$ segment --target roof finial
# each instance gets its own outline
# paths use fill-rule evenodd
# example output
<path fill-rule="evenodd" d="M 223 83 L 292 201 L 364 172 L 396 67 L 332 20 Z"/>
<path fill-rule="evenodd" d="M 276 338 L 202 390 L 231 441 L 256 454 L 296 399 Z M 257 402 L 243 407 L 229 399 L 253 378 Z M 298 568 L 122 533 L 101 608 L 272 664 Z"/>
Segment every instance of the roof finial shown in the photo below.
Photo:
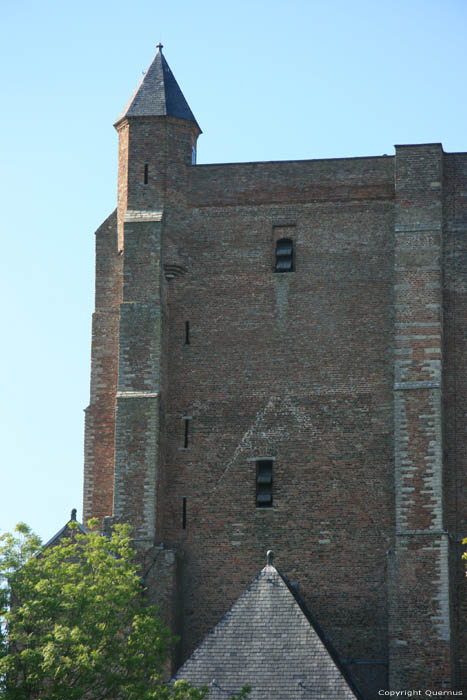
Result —
<path fill-rule="evenodd" d="M 267 553 L 267 564 L 268 566 L 272 566 L 274 557 L 274 553 L 272 550 L 268 550 Z"/>
<path fill-rule="evenodd" d="M 76 521 L 77 509 L 75 508 L 74 507 L 71 511 L 71 519 L 72 521 Z"/>
<path fill-rule="evenodd" d="M 161 42 L 159 42 L 156 47 L 160 53 L 162 50 L 163 46 Z"/>

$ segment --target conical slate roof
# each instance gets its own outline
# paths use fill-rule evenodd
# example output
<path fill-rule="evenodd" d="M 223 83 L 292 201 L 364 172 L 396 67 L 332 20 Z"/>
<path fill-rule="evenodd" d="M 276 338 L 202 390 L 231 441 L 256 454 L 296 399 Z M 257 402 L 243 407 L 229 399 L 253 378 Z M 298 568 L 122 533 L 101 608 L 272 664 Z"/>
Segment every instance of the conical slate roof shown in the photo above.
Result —
<path fill-rule="evenodd" d="M 210 687 L 209 700 L 224 700 L 247 684 L 251 686 L 250 700 L 298 700 L 312 697 L 316 700 L 354 700 L 362 697 L 356 689 L 352 690 L 338 661 L 333 659 L 334 654 L 322 639 L 302 609 L 287 583 L 272 565 L 267 565 L 245 592 L 179 670 L 173 680 L 184 679 L 199 687 L 205 685 Z"/>
<path fill-rule="evenodd" d="M 157 54 L 122 112 L 114 124 L 118 124 L 123 119 L 127 117 L 158 116 L 167 116 L 176 117 L 197 123 L 193 114 L 162 52 L 162 45 L 159 43 Z"/>

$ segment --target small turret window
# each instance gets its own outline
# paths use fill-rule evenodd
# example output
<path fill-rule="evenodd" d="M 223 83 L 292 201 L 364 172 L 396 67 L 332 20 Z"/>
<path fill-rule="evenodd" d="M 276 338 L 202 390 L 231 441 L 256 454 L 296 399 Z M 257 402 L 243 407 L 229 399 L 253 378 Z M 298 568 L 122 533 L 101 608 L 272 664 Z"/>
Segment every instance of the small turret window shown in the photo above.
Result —
<path fill-rule="evenodd" d="M 148 184 L 149 174 L 149 168 L 148 164 L 145 164 L 144 167 L 144 184 Z"/>
<path fill-rule="evenodd" d="M 294 271 L 294 256 L 293 243 L 292 239 L 284 238 L 277 241 L 275 252 L 275 264 L 274 271 L 278 273 L 290 272 Z"/>

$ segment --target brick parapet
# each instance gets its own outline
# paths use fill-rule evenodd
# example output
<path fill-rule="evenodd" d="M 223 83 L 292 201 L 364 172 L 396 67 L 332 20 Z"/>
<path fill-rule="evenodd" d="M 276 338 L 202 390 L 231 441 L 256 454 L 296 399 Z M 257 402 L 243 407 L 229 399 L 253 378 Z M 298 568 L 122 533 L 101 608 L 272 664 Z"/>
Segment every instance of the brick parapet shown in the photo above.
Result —
<path fill-rule="evenodd" d="M 190 170 L 189 197 L 189 204 L 194 207 L 230 206 L 272 204 L 305 204 L 314 201 L 394 200 L 394 181 L 393 177 L 394 157 L 384 157 L 341 159 L 246 163 L 196 166 Z"/>

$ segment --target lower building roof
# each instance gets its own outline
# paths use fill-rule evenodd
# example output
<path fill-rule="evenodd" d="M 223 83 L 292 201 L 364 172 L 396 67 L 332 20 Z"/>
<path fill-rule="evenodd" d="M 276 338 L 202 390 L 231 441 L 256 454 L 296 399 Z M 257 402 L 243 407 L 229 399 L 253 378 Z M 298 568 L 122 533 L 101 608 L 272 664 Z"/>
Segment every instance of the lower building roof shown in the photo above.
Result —
<path fill-rule="evenodd" d="M 227 699 L 247 684 L 252 688 L 250 700 L 287 700 L 312 697 L 316 700 L 351 700 L 363 698 L 358 690 L 354 687 L 333 651 L 312 622 L 290 586 L 273 565 L 268 564 L 233 606 L 179 670 L 173 680 L 184 679 L 199 687 L 206 685 L 210 687 L 209 700 Z"/>

